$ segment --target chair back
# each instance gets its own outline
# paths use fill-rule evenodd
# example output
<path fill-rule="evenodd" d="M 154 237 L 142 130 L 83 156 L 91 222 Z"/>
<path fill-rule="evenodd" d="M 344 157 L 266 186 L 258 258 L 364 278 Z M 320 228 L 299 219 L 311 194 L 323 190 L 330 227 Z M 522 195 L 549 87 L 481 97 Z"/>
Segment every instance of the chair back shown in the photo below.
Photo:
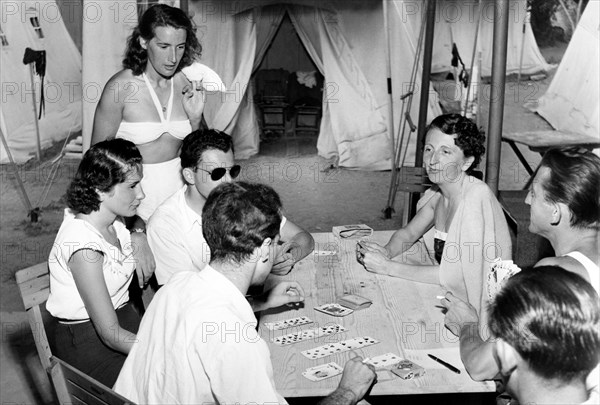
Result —
<path fill-rule="evenodd" d="M 106 405 L 134 405 L 133 403 L 93 378 L 87 375 L 54 356 L 51 360 L 50 374 L 60 405 L 73 404 Z"/>
<path fill-rule="evenodd" d="M 15 275 L 20 294 L 25 308 L 33 335 L 34 341 L 44 370 L 48 372 L 51 366 L 50 361 L 52 355 L 46 332 L 42 311 L 45 311 L 45 302 L 48 300 L 50 280 L 47 261 L 17 271 Z"/>

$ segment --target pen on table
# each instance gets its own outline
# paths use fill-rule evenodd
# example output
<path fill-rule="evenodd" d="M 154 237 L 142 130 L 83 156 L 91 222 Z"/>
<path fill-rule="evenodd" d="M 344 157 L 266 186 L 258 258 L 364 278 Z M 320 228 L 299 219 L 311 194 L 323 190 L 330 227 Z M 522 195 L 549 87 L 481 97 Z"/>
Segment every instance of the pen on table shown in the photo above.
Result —
<path fill-rule="evenodd" d="M 446 362 L 431 354 L 428 354 L 428 356 L 432 359 L 455 373 L 460 374 L 461 372 L 459 369 Z"/>

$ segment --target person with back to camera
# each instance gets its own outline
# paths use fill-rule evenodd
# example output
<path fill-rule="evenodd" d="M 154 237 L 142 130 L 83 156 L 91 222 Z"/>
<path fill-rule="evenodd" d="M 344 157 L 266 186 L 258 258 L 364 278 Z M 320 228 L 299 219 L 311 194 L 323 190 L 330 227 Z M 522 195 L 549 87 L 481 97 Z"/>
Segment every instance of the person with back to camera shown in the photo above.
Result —
<path fill-rule="evenodd" d="M 180 271 L 204 268 L 210 262 L 210 252 L 202 235 L 202 209 L 210 192 L 220 184 L 234 181 L 241 172 L 241 167 L 234 162 L 233 143 L 232 137 L 224 132 L 212 129 L 193 131 L 184 139 L 181 156 L 181 164 L 183 168 L 183 176 L 187 184 L 170 197 L 158 207 L 148 222 L 148 241 L 155 255 L 157 265 L 155 275 L 159 285 L 165 284 L 172 275 Z M 284 243 L 279 246 L 273 269 L 274 274 L 285 274 L 290 271 L 294 263 L 308 255 L 313 250 L 314 240 L 310 234 L 284 216 L 281 223 L 280 238 Z M 281 202 L 277 201 L 273 203 L 280 207 Z"/>
<path fill-rule="evenodd" d="M 414 281 L 441 285 L 475 307 L 477 312 L 485 321 L 488 298 L 484 290 L 490 263 L 497 257 L 511 257 L 511 241 L 508 227 L 501 206 L 490 188 L 483 182 L 471 175 L 477 166 L 484 151 L 485 136 L 478 130 L 474 122 L 458 114 L 446 114 L 435 118 L 427 128 L 423 155 L 424 165 L 430 180 L 434 184 L 419 201 L 417 214 L 405 227 L 395 232 L 385 247 L 373 242 L 361 242 L 357 247 L 357 253 L 368 271 Z M 484 333 L 486 328 L 481 328 L 479 333 Z"/>
<path fill-rule="evenodd" d="M 286 404 L 285 400 L 275 389 L 272 366 L 268 346 L 256 331 L 257 320 L 251 307 L 245 296 L 251 285 L 262 285 L 269 275 L 276 255 L 282 218 L 280 199 L 274 190 L 266 185 L 241 182 L 219 184 L 208 196 L 202 211 L 203 236 L 211 252 L 211 262 L 200 271 L 184 271 L 175 273 L 155 296 L 144 317 L 137 338 L 114 387 L 117 392 L 136 403 L 234 404 Z M 365 394 L 374 382 L 375 374 L 373 367 L 364 363 L 358 355 L 347 362 L 337 389 L 324 400 L 323 404 L 335 405 L 356 404 Z M 282 281 L 269 290 L 261 304 L 256 303 L 254 310 L 263 310 L 305 300 L 302 287 L 296 281 Z"/>
<path fill-rule="evenodd" d="M 135 339 L 140 317 L 129 302 L 128 287 L 132 280 L 136 264 L 132 257 L 133 251 L 129 232 L 122 221 L 123 217 L 134 215 L 144 196 L 140 183 L 143 175 L 142 157 L 133 143 L 119 138 L 97 143 L 86 152 L 66 193 L 68 208 L 49 255 L 50 291 L 46 306 L 48 311 L 59 321 L 55 331 L 52 351 L 60 358 L 106 385 L 112 386 Z"/>
<path fill-rule="evenodd" d="M 598 363 L 600 352 L 600 308 L 598 294 L 586 280 L 574 273 L 557 266 L 541 266 L 530 270 L 524 270 L 510 278 L 495 297 L 490 309 L 490 326 L 494 341 L 493 355 L 508 393 L 523 404 L 599 404 L 598 392 L 590 393 L 586 390 L 586 377 Z"/>
<path fill-rule="evenodd" d="M 598 266 L 600 259 L 600 240 L 598 231 L 600 226 L 600 158 L 588 150 L 570 147 L 549 149 L 544 155 L 536 172 L 525 202 L 530 206 L 530 218 L 529 231 L 548 238 L 554 250 L 556 256 L 541 259 L 535 266 L 559 266 L 567 270 L 578 274 L 588 281 L 598 292 L 600 288 L 600 270 Z M 449 328 L 460 336 L 461 356 L 467 370 L 474 380 L 489 380 L 495 378 L 499 372 L 496 362 L 492 359 L 493 343 L 484 341 L 478 336 L 472 333 L 479 321 L 476 310 L 467 303 L 449 293 L 441 303 L 448 309 L 445 321 Z M 597 366 L 588 379 L 588 390 L 598 391 L 599 374 Z"/>
<path fill-rule="evenodd" d="M 192 22 L 180 9 L 162 4 L 151 6 L 143 15 L 128 41 L 122 70 L 111 77 L 105 86 L 95 114 L 92 136 L 92 145 L 100 141 L 114 137 L 126 139 L 137 145 L 143 158 L 144 176 L 142 186 L 147 196 L 139 208 L 137 214 L 138 218 L 131 227 L 134 231 L 133 241 L 136 245 L 136 258 L 141 261 L 139 267 L 144 274 L 144 280 L 148 281 L 154 270 L 154 260 L 144 235 L 145 223 L 158 205 L 183 186 L 179 157 L 179 152 L 183 138 L 193 130 L 200 128 L 204 104 L 201 83 L 189 81 L 181 71 L 198 59 L 202 49 L 196 37 Z"/>

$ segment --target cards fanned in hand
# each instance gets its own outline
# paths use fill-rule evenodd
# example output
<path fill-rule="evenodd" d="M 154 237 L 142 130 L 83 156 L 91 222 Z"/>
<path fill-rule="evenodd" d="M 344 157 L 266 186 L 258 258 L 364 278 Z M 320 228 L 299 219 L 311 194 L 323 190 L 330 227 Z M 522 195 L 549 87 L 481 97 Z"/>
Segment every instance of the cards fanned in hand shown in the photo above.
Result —
<path fill-rule="evenodd" d="M 355 238 L 361 238 L 371 236 L 373 232 L 373 229 L 365 224 L 355 224 L 351 225 L 347 225 L 335 226 L 331 229 L 334 235 L 344 239 Z"/>
<path fill-rule="evenodd" d="M 343 373 L 343 368 L 333 361 L 329 363 L 309 368 L 302 373 L 304 377 L 312 381 L 320 381 Z"/>
<path fill-rule="evenodd" d="M 367 308 L 372 304 L 372 301 L 366 298 L 356 295 L 350 294 L 342 297 L 338 299 L 338 303 L 344 307 L 349 308 L 353 310 L 358 310 L 362 309 Z"/>
<path fill-rule="evenodd" d="M 491 263 L 487 281 L 487 290 L 488 296 L 491 301 L 500 290 L 506 281 L 511 277 L 522 270 L 510 260 L 502 260 L 498 258 Z"/>
<path fill-rule="evenodd" d="M 346 316 L 354 312 L 352 309 L 344 307 L 337 303 L 329 303 L 331 304 L 326 304 L 318 306 L 313 309 L 333 316 L 340 317 Z"/>
<path fill-rule="evenodd" d="M 276 344 L 282 346 L 295 343 L 302 341 L 311 339 L 334 334 L 346 331 L 346 328 L 338 324 L 334 324 L 329 326 L 312 329 L 308 329 L 297 333 L 294 333 L 275 338 L 271 341 Z"/>
<path fill-rule="evenodd" d="M 358 349 L 379 343 L 379 341 L 371 337 L 365 336 L 367 337 L 360 337 L 321 346 L 300 352 L 301 354 L 310 359 L 317 359 L 331 355 L 355 349 Z"/>
<path fill-rule="evenodd" d="M 208 91 L 212 91 L 227 92 L 227 88 L 217 73 L 206 65 L 198 62 L 194 62 L 189 66 L 183 68 L 182 71 L 189 81 L 202 81 L 202 86 Z"/>
<path fill-rule="evenodd" d="M 305 316 L 301 317 L 291 318 L 290 319 L 274 322 L 268 322 L 263 324 L 270 330 L 280 330 L 298 326 L 309 324 L 313 322 L 310 318 Z"/>

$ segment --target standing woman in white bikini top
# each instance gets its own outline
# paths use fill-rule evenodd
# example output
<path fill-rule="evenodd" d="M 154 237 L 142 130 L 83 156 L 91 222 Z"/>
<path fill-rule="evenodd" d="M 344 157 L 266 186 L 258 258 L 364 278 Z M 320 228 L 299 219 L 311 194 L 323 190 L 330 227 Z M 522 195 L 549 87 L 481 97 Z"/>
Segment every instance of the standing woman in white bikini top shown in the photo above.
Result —
<path fill-rule="evenodd" d="M 143 158 L 144 178 L 141 185 L 146 196 L 137 211 L 138 218 L 131 227 L 136 230 L 145 230 L 145 223 L 160 203 L 184 185 L 181 176 L 179 153 L 183 138 L 192 131 L 200 127 L 205 102 L 199 83 L 191 83 L 180 70 L 190 65 L 200 57 L 201 49 L 192 23 L 181 9 L 162 4 L 151 6 L 145 13 L 129 38 L 123 63 L 124 69 L 115 74 L 106 84 L 95 114 L 92 138 L 92 144 L 114 137 L 126 139 L 136 144 Z M 154 261 L 147 244 L 146 236 L 141 233 L 134 233 L 134 241 L 139 247 L 140 266 L 144 274 L 144 281 L 148 280 L 154 269 Z"/>

